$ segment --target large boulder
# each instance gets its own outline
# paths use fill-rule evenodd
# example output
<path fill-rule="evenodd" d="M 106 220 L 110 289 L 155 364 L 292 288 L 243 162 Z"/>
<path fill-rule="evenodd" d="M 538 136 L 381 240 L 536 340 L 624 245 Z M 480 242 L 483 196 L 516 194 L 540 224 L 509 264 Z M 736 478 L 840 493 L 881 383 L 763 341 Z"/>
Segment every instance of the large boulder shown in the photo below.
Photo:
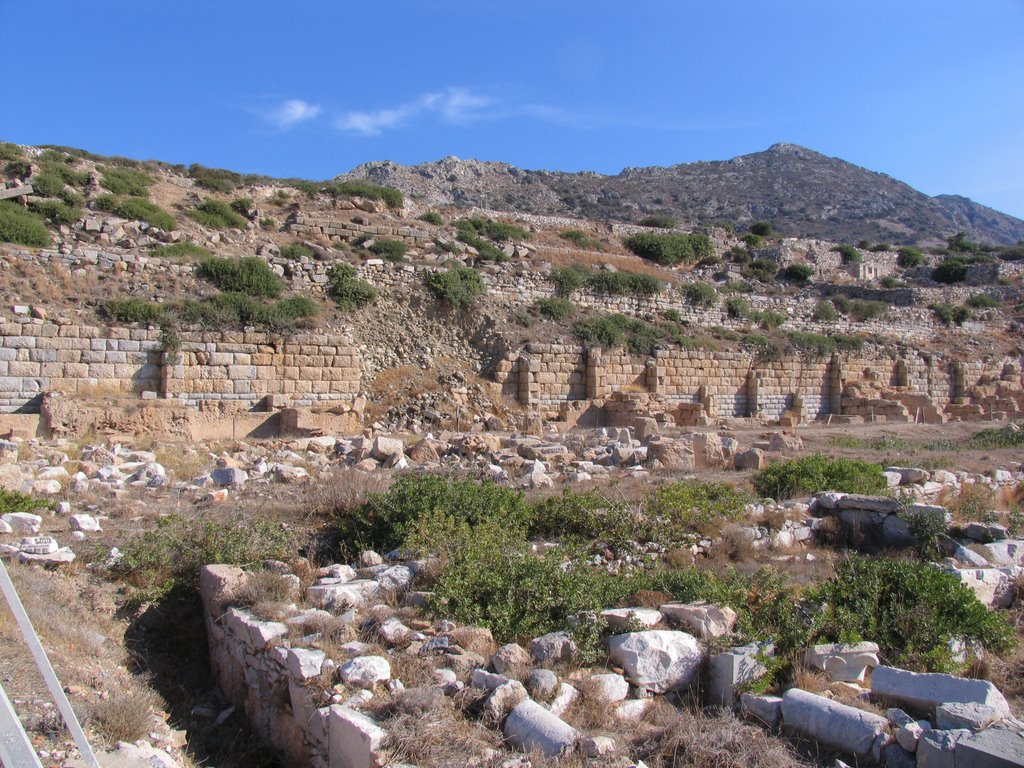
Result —
<path fill-rule="evenodd" d="M 695 465 L 694 454 L 691 445 L 687 442 L 665 438 L 660 438 L 648 440 L 647 449 L 647 459 L 659 461 L 663 467 L 673 469 L 693 469 Z"/>
<path fill-rule="evenodd" d="M 570 662 L 574 660 L 578 653 L 578 647 L 567 632 L 554 632 L 531 640 L 529 646 L 529 652 L 533 660 L 537 663 Z"/>
<path fill-rule="evenodd" d="M 703 603 L 668 603 L 660 607 L 660 612 L 671 622 L 694 634 L 701 639 L 706 640 L 730 634 L 737 620 L 737 614 L 732 608 Z"/>
<path fill-rule="evenodd" d="M 614 636 L 608 641 L 611 659 L 624 669 L 630 682 L 640 688 L 657 693 L 661 693 L 686 687 L 693 681 L 705 656 L 705 652 L 693 635 L 684 632 L 665 630 L 651 630 Z"/>

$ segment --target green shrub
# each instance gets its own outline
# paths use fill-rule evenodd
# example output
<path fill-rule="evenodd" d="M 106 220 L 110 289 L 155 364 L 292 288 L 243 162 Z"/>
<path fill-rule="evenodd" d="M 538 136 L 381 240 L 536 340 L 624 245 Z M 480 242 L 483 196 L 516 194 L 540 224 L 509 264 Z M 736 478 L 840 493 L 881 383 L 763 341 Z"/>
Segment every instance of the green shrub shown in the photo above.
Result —
<path fill-rule="evenodd" d="M 927 563 L 885 558 L 852 557 L 839 563 L 834 577 L 817 590 L 816 599 L 823 607 L 816 632 L 822 640 L 844 642 L 869 639 L 879 644 L 884 663 L 916 670 L 949 672 L 955 669 L 947 647 L 951 641 L 960 639 L 979 643 L 989 652 L 1004 652 L 1015 645 L 1015 633 L 1003 616 L 986 608 L 970 589 L 953 576 Z"/>
<path fill-rule="evenodd" d="M 381 239 L 376 241 L 367 249 L 371 252 L 387 261 L 395 262 L 399 262 L 403 261 L 407 250 L 406 244 L 399 241 L 385 239 Z"/>
<path fill-rule="evenodd" d="M 772 330 L 779 327 L 786 321 L 787 317 L 780 313 L 773 311 L 762 311 L 758 312 L 753 312 L 749 314 L 749 318 L 757 323 L 764 330 Z"/>
<path fill-rule="evenodd" d="M 754 501 L 749 495 L 723 483 L 700 482 L 685 480 L 659 488 L 648 501 L 646 515 L 659 521 L 658 525 L 664 528 L 662 541 L 682 542 L 691 534 L 703 535 L 712 531 L 724 521 L 736 520 L 742 517 L 747 504 Z"/>
<path fill-rule="evenodd" d="M 122 218 L 130 220 L 143 221 L 159 229 L 169 231 L 177 229 L 177 223 L 171 215 L 150 201 L 140 197 L 134 197 L 122 198 L 111 195 L 102 195 L 95 200 L 93 204 L 96 209 L 106 211 Z"/>
<path fill-rule="evenodd" d="M 327 270 L 327 292 L 335 301 L 339 309 L 346 311 L 352 311 L 375 302 L 378 294 L 375 287 L 364 281 L 355 278 L 355 269 L 350 265 L 342 263 L 336 263 Z"/>
<path fill-rule="evenodd" d="M 945 303 L 932 303 L 929 307 L 936 319 L 944 325 L 949 326 L 954 324 L 961 325 L 972 316 L 971 310 L 966 307 Z"/>
<path fill-rule="evenodd" d="M 614 314 L 589 318 L 577 321 L 574 325 L 574 334 L 581 343 L 588 346 L 614 347 L 625 346 L 632 355 L 648 355 L 653 353 L 659 342 L 666 338 L 663 329 L 640 320 L 627 317 L 620 314 Z"/>
<path fill-rule="evenodd" d="M 62 178 L 55 174 L 42 172 L 35 175 L 32 180 L 33 193 L 43 197 L 56 197 L 63 191 L 65 184 Z"/>
<path fill-rule="evenodd" d="M 551 496 L 534 504 L 531 510 L 527 535 L 546 539 L 571 540 L 581 543 L 597 542 L 602 543 L 623 542 L 636 534 L 627 511 L 622 504 L 613 502 L 597 492 L 580 493 L 567 489 L 557 496 Z"/>
<path fill-rule="evenodd" d="M 559 236 L 563 239 L 572 243 L 582 249 L 596 250 L 598 251 L 603 250 L 603 245 L 598 241 L 592 238 L 584 231 L 574 229 L 562 231 Z"/>
<path fill-rule="evenodd" d="M 100 307 L 102 315 L 110 320 L 123 323 L 131 323 L 158 324 L 164 317 L 165 309 L 163 305 L 152 303 L 141 299 L 130 297 L 132 298 L 114 299 L 103 302 Z"/>
<path fill-rule="evenodd" d="M 31 513 L 41 509 L 48 509 L 52 507 L 52 502 L 44 499 L 35 498 L 19 492 L 0 488 L 0 515 L 15 513 Z"/>
<path fill-rule="evenodd" d="M 353 197 L 359 197 L 370 200 L 378 200 L 384 202 L 390 209 L 400 209 L 404 204 L 404 197 L 399 190 L 374 184 L 367 181 L 331 181 L 317 182 L 295 179 L 286 179 L 286 183 L 304 192 L 307 196 L 312 197 L 318 194 L 325 194 L 334 199 L 345 199 Z"/>
<path fill-rule="evenodd" d="M 776 262 L 767 258 L 758 258 L 743 267 L 743 271 L 744 275 L 752 279 L 767 283 L 774 282 L 779 272 L 779 268 Z"/>
<path fill-rule="evenodd" d="M 699 307 L 712 307 L 718 304 L 718 294 L 714 286 L 707 283 L 690 283 L 683 287 L 683 293 L 689 303 L 694 306 Z"/>
<path fill-rule="evenodd" d="M 880 282 L 883 288 L 890 289 L 907 288 L 907 283 L 892 276 L 884 276 Z"/>
<path fill-rule="evenodd" d="M 32 169 L 31 163 L 27 160 L 21 159 L 16 159 L 6 163 L 4 167 L 4 175 L 11 178 L 23 178 L 28 177 Z"/>
<path fill-rule="evenodd" d="M 729 317 L 735 319 L 743 319 L 749 316 L 750 312 L 750 308 L 748 302 L 742 296 L 731 296 L 725 301 L 726 312 Z"/>
<path fill-rule="evenodd" d="M 862 254 L 854 247 L 847 244 L 842 244 L 832 248 L 833 252 L 840 253 L 842 264 L 849 264 L 860 263 L 862 260 Z"/>
<path fill-rule="evenodd" d="M 949 250 L 955 253 L 973 253 L 979 250 L 979 245 L 969 240 L 964 232 L 958 232 L 954 235 L 946 239 Z"/>
<path fill-rule="evenodd" d="M 64 162 L 43 162 L 42 167 L 45 174 L 55 176 L 62 180 L 64 184 L 78 188 L 83 188 L 88 185 L 91 175 L 88 171 L 77 171 Z"/>
<path fill-rule="evenodd" d="M 1024 446 L 1024 429 L 1014 431 L 1003 428 L 987 428 L 974 433 L 969 439 L 970 447 L 978 449 L 1011 448 Z"/>
<path fill-rule="evenodd" d="M 711 240 L 705 235 L 697 233 L 687 234 L 671 234 L 639 233 L 628 238 L 624 242 L 625 246 L 636 255 L 665 266 L 694 262 L 713 254 Z"/>
<path fill-rule="evenodd" d="M 248 296 L 273 298 L 279 295 L 283 287 L 282 281 L 263 260 L 257 257 L 247 257 L 237 260 L 228 258 L 210 257 L 200 262 L 197 269 L 197 275 L 208 280 L 219 289 L 223 291 L 243 294 Z"/>
<path fill-rule="evenodd" d="M 129 603 L 155 602 L 178 590 L 194 592 L 198 589 L 200 568 L 209 564 L 250 564 L 269 559 L 281 559 L 291 556 L 295 550 L 288 531 L 277 524 L 260 518 L 241 515 L 224 522 L 207 519 L 198 520 L 171 514 L 158 519 L 156 526 L 134 537 L 121 547 L 123 555 L 113 569 L 130 587 Z"/>
<path fill-rule="evenodd" d="M 206 248 L 187 242 L 178 242 L 173 244 L 156 247 L 151 252 L 152 256 L 164 258 L 201 257 L 208 257 L 212 255 Z"/>
<path fill-rule="evenodd" d="M 766 221 L 757 221 L 750 225 L 749 232 L 755 235 L 763 237 L 769 237 L 772 233 L 772 227 L 770 223 Z"/>
<path fill-rule="evenodd" d="M 787 335 L 790 344 L 793 348 L 813 356 L 822 357 L 830 355 L 837 350 L 850 351 L 856 351 L 862 348 L 864 342 L 858 338 L 839 334 L 828 336 L 818 334 L 793 331 Z"/>
<path fill-rule="evenodd" d="M 555 285 L 555 292 L 557 296 L 565 298 L 570 296 L 585 285 L 588 277 L 591 273 L 587 269 L 577 266 L 552 269 L 547 278 Z"/>
<path fill-rule="evenodd" d="M 575 306 L 570 300 L 559 297 L 553 297 L 551 298 L 544 298 L 537 300 L 536 306 L 541 315 L 553 320 L 560 321 L 564 320 L 571 316 L 575 311 Z"/>
<path fill-rule="evenodd" d="M 809 280 L 814 274 L 814 269 L 811 265 L 802 263 L 791 263 L 784 268 L 783 272 L 783 276 L 788 280 L 799 282 L 804 282 Z"/>
<path fill-rule="evenodd" d="M 116 195 L 134 197 L 148 197 L 148 187 L 153 184 L 153 179 L 147 174 L 139 170 L 125 167 L 107 167 L 102 170 L 100 181 L 101 186 L 112 194 Z"/>
<path fill-rule="evenodd" d="M 855 299 L 850 302 L 848 312 L 849 316 L 859 322 L 864 322 L 880 318 L 886 314 L 889 308 L 884 302 L 859 299 Z"/>
<path fill-rule="evenodd" d="M 473 230 L 467 229 L 463 229 L 458 232 L 457 238 L 459 241 L 476 250 L 479 258 L 486 261 L 494 261 L 500 263 L 507 261 L 508 257 L 502 250 L 498 248 L 491 242 L 481 237 L 477 236 Z"/>
<path fill-rule="evenodd" d="M 24 209 L 15 203 L 8 201 L 0 201 L 0 241 L 18 244 L 33 247 L 44 247 L 51 244 L 51 236 L 42 217 Z"/>
<path fill-rule="evenodd" d="M 480 237 L 485 237 L 495 242 L 503 242 L 513 240 L 521 241 L 530 239 L 530 234 L 520 227 L 508 223 L 477 217 L 458 220 L 454 225 L 460 233 L 465 232 Z"/>
<path fill-rule="evenodd" d="M 654 296 L 664 290 L 664 284 L 661 280 L 649 275 L 620 271 L 600 270 L 589 275 L 586 279 L 586 287 L 595 292 L 614 295 Z"/>
<path fill-rule="evenodd" d="M 290 243 L 280 248 L 280 255 L 284 258 L 291 260 L 300 260 L 304 258 L 311 259 L 314 255 L 313 250 L 304 244 L 298 243 Z"/>
<path fill-rule="evenodd" d="M 82 208 L 56 200 L 35 200 L 30 202 L 29 207 L 31 211 L 42 216 L 51 223 L 57 225 L 72 225 L 82 217 Z"/>
<path fill-rule="evenodd" d="M 667 215 L 650 215 L 641 219 L 638 223 L 641 226 L 664 229 L 672 229 L 678 226 L 677 220 L 671 216 Z"/>
<path fill-rule="evenodd" d="M 443 225 L 444 221 L 440 213 L 433 211 L 428 211 L 419 216 L 419 219 L 427 223 L 437 226 Z"/>
<path fill-rule="evenodd" d="M 963 260 L 959 258 L 947 258 L 938 266 L 932 272 L 932 279 L 939 283 L 948 284 L 953 284 L 961 282 L 966 279 L 967 271 L 967 263 Z"/>
<path fill-rule="evenodd" d="M 22 149 L 17 145 L 7 142 L 0 142 L 0 162 L 6 162 L 21 159 L 23 155 Z"/>
<path fill-rule="evenodd" d="M 294 296 L 277 302 L 269 303 L 244 293 L 236 292 L 223 292 L 199 301 L 186 301 L 176 306 L 177 316 L 182 322 L 220 328 L 254 326 L 277 332 L 289 330 L 294 326 L 296 320 L 313 317 L 317 311 L 316 303 L 306 297 Z"/>
<path fill-rule="evenodd" d="M 848 315 L 851 311 L 852 301 L 846 296 L 842 294 L 838 294 L 831 299 L 833 305 L 837 311 L 844 315 Z"/>
<path fill-rule="evenodd" d="M 194 163 L 188 169 L 188 174 L 194 181 L 197 186 L 215 192 L 226 193 L 233 190 L 243 182 L 240 174 L 228 170 L 208 168 Z"/>
<path fill-rule="evenodd" d="M 902 247 L 898 249 L 897 265 L 902 268 L 907 269 L 921 266 L 925 260 L 923 253 L 918 249 L 911 247 Z"/>
<path fill-rule="evenodd" d="M 479 273 L 475 270 L 465 267 L 455 267 L 443 271 L 430 273 L 426 279 L 426 286 L 436 300 L 445 302 L 455 307 L 464 307 L 472 304 L 475 299 L 486 291 L 486 287 Z"/>
<path fill-rule="evenodd" d="M 973 294 L 966 302 L 967 306 L 976 309 L 985 309 L 996 308 L 1000 306 L 999 301 L 992 297 L 986 294 Z"/>
<path fill-rule="evenodd" d="M 371 494 L 366 502 L 352 509 L 340 510 L 337 524 L 342 541 L 357 551 L 368 548 L 384 552 L 409 545 L 416 525 L 421 521 L 441 516 L 475 526 L 487 521 L 495 521 L 510 529 L 524 529 L 528 518 L 528 508 L 521 493 L 488 480 L 480 481 L 433 475 L 403 475 L 384 493 Z M 427 548 L 433 545 L 421 531 L 416 533 L 420 546 Z"/>
<path fill-rule="evenodd" d="M 231 228 L 246 229 L 247 220 L 234 211 L 230 205 L 222 201 L 208 198 L 195 208 L 187 212 L 188 216 L 204 226 L 215 229 L 222 229 Z"/>
<path fill-rule="evenodd" d="M 248 197 L 241 197 L 233 200 L 230 205 L 232 210 L 247 219 L 253 209 L 254 203 L 252 199 Z"/>
<path fill-rule="evenodd" d="M 838 312 L 833 302 L 826 300 L 819 300 L 816 305 L 812 317 L 815 321 L 824 322 L 835 322 L 838 318 Z"/>
<path fill-rule="evenodd" d="M 764 243 L 764 239 L 762 236 L 752 233 L 744 234 L 740 239 L 748 249 L 753 249 L 762 247 Z"/>
<path fill-rule="evenodd" d="M 780 500 L 787 499 L 799 495 L 830 491 L 860 494 L 880 494 L 888 487 L 879 465 L 864 461 L 844 458 L 834 459 L 818 454 L 774 463 L 756 473 L 751 480 L 758 494 Z"/>

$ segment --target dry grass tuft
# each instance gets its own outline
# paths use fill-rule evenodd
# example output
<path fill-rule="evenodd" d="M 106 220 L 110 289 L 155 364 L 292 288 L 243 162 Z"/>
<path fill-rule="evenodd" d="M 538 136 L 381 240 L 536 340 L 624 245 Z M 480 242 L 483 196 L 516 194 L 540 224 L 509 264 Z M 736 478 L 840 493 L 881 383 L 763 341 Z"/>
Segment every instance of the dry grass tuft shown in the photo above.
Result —
<path fill-rule="evenodd" d="M 331 473 L 327 479 L 308 485 L 308 508 L 313 515 L 329 517 L 352 510 L 366 502 L 370 494 L 386 492 L 390 486 L 393 478 L 391 473 L 366 473 L 344 466 Z"/>
<path fill-rule="evenodd" d="M 122 690 L 111 693 L 110 699 L 102 700 L 91 706 L 89 713 L 90 726 L 109 743 L 114 744 L 120 741 L 132 742 L 145 737 L 152 727 L 151 716 L 153 709 L 159 706 L 155 695 L 149 690 Z"/>
<path fill-rule="evenodd" d="M 437 690 L 419 688 L 407 690 L 392 699 L 378 714 L 386 716 L 383 726 L 388 734 L 383 749 L 387 757 L 386 763 L 405 763 L 446 767 L 464 766 L 470 757 L 500 746 L 498 733 L 465 719 L 452 701 Z"/>
<path fill-rule="evenodd" d="M 580 695 L 566 714 L 567 721 L 572 725 L 583 731 L 590 731 L 606 729 L 612 726 L 615 721 L 612 713 L 613 707 L 604 696 L 602 686 L 592 679 L 585 679 L 574 684 Z"/>
<path fill-rule="evenodd" d="M 634 747 L 636 753 L 651 768 L 796 768 L 802 764 L 784 743 L 770 737 L 759 727 L 744 723 L 731 713 L 708 715 L 696 712 L 674 710 L 670 705 L 660 702 L 649 711 L 646 721 L 649 727 L 638 731 Z"/>
<path fill-rule="evenodd" d="M 964 484 L 957 492 L 947 488 L 940 496 L 939 503 L 947 507 L 948 511 L 952 514 L 954 523 L 963 523 L 993 519 L 997 501 L 995 493 L 986 485 L 982 483 Z"/>
<path fill-rule="evenodd" d="M 729 525 L 723 529 L 719 538 L 713 543 L 710 553 L 711 558 L 720 562 L 740 563 L 753 561 L 757 559 L 757 549 L 754 545 L 754 540 L 749 531 L 738 525 Z"/>

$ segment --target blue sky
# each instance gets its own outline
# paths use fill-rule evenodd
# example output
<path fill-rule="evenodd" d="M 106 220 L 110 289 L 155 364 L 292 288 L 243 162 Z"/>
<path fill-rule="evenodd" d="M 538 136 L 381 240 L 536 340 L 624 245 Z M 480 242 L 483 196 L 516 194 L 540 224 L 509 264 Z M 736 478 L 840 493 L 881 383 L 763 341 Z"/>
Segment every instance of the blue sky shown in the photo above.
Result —
<path fill-rule="evenodd" d="M 452 155 L 509 162 L 529 169 L 619 171 L 624 167 L 730 158 L 788 140 L 893 176 L 929 194 L 956 193 L 1024 218 L 1024 0 L 816 0 L 698 0 L 611 2 L 393 0 L 389 3 L 138 0 L 75 2 L 0 0 L 0 28 L 5 29 L 5 57 L 24 57 L 31 64 L 7 70 L 0 124 L 3 140 L 78 146 L 95 152 L 288 176 L 328 178 L 371 159 L 415 163 Z"/>

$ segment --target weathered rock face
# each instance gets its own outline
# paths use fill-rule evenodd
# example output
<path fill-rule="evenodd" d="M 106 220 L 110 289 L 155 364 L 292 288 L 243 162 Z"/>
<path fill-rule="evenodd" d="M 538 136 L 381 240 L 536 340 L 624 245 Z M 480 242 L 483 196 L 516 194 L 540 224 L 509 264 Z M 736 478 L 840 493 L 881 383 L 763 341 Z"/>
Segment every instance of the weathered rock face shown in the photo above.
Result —
<path fill-rule="evenodd" d="M 609 641 L 610 657 L 625 670 L 627 677 L 632 684 L 655 693 L 662 693 L 683 688 L 693 681 L 705 654 L 696 638 L 688 633 L 668 630 L 654 630 L 613 636 Z"/>

